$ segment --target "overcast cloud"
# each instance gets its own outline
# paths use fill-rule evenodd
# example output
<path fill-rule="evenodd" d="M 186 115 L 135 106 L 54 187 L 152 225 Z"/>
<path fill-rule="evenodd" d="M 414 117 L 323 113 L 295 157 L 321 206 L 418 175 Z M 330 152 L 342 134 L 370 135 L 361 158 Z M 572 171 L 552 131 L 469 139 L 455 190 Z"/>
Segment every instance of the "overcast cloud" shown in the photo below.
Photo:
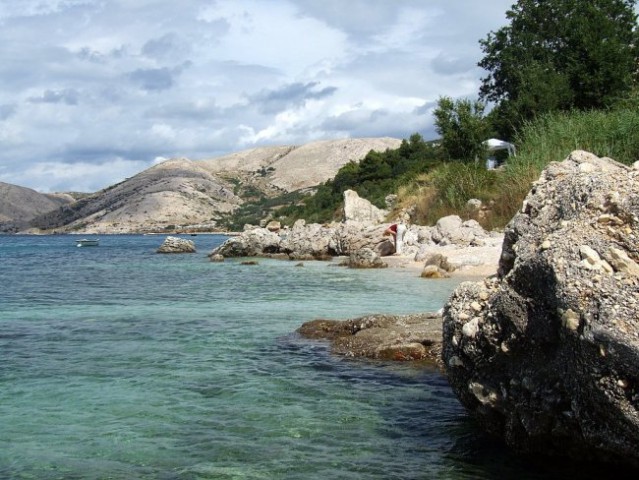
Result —
<path fill-rule="evenodd" d="M 439 96 L 476 97 L 482 72 L 476 65 L 482 54 L 477 41 L 505 24 L 505 13 L 514 0 L 242 0 L 0 0 L 0 180 L 42 191 L 96 191 L 132 175 L 167 157 L 184 156 L 194 159 L 209 158 L 251 147 L 274 144 L 300 144 L 319 139 L 376 136 L 406 138 L 416 131 L 428 139 L 436 137 L 431 113 Z"/>

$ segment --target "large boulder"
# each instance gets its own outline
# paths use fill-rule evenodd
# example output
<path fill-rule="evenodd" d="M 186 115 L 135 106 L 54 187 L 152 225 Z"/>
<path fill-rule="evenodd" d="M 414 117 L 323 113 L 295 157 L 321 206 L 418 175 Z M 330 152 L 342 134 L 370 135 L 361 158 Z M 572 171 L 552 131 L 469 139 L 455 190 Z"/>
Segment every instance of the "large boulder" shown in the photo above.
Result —
<path fill-rule="evenodd" d="M 291 259 L 321 259 L 329 257 L 332 253 L 331 244 L 335 234 L 335 229 L 330 227 L 319 224 L 305 224 L 305 222 L 298 220 L 290 230 L 284 235 L 280 244 L 280 252 L 287 254 Z"/>
<path fill-rule="evenodd" d="M 449 216 L 440 218 L 432 231 L 432 240 L 436 243 L 443 246 L 451 244 L 459 246 L 471 246 L 482 245 L 484 239 L 490 236 L 481 226 L 477 221 L 473 220 L 462 221 L 460 217 L 456 215 Z"/>
<path fill-rule="evenodd" d="M 330 246 L 331 251 L 338 255 L 347 255 L 365 248 L 374 250 L 381 256 L 393 254 L 394 250 L 394 244 L 390 241 L 388 237 L 384 237 L 384 232 L 389 225 L 377 225 L 363 226 L 356 224 L 342 224 L 335 230 L 335 234 L 331 241 Z"/>
<path fill-rule="evenodd" d="M 522 209 L 507 225 L 498 276 L 479 283 L 464 283 L 454 292 L 444 310 L 443 357 L 451 386 L 462 403 L 487 431 L 500 437 L 516 450 L 525 453 L 617 462 L 639 466 L 639 253 L 639 172 L 612 161 L 577 150 L 563 162 L 550 164 L 525 199 Z"/>
<path fill-rule="evenodd" d="M 211 252 L 208 257 L 212 257 L 219 254 L 225 257 L 236 257 L 259 256 L 266 254 L 273 254 L 279 252 L 281 239 L 279 235 L 264 228 L 253 228 L 247 229 L 237 236 L 232 237 Z"/>
<path fill-rule="evenodd" d="M 156 253 L 195 253 L 196 251 L 195 245 L 193 241 L 171 236 L 167 236 L 162 245 L 157 249 Z"/>
<path fill-rule="evenodd" d="M 343 212 L 344 222 L 348 224 L 350 223 L 369 224 L 378 224 L 383 222 L 388 212 L 380 209 L 367 200 L 362 198 L 353 190 L 346 190 L 343 194 L 344 203 Z"/>

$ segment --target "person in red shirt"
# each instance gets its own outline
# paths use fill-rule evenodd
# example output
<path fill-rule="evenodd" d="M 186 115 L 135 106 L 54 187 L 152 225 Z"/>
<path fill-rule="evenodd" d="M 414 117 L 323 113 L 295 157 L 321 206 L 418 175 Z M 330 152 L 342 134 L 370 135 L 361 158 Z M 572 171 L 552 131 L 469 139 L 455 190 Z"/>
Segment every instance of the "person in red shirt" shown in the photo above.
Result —
<path fill-rule="evenodd" d="M 386 230 L 385 229 L 384 236 L 387 236 L 392 235 L 394 239 L 395 238 L 397 233 L 397 224 L 392 224 Z"/>
<path fill-rule="evenodd" d="M 395 254 L 397 255 L 402 253 L 403 247 L 403 237 L 406 230 L 406 226 L 402 223 L 398 224 L 393 224 L 388 227 L 384 232 L 383 236 L 389 236 L 389 235 L 393 237 L 393 241 L 395 248 Z"/>

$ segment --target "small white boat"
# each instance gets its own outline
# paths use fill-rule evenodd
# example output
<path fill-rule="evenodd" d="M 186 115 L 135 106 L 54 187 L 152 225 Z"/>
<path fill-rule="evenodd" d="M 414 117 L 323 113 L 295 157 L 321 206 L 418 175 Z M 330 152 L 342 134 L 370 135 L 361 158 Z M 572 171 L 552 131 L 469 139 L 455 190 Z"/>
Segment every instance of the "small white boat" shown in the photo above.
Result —
<path fill-rule="evenodd" d="M 98 246 L 99 244 L 99 239 L 82 239 L 75 242 L 77 243 L 77 247 L 90 246 Z"/>

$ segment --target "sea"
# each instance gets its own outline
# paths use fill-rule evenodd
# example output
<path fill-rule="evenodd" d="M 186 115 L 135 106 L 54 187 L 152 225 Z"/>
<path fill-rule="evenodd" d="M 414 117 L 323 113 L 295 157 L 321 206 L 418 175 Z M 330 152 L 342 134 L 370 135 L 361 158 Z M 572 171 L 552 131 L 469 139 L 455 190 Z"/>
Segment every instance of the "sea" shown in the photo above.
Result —
<path fill-rule="evenodd" d="M 519 457 L 497 441 L 485 436 L 454 396 L 443 373 L 429 364 L 372 361 L 334 356 L 325 342 L 303 339 L 294 332 L 303 322 L 318 318 L 345 319 L 375 313 L 402 314 L 440 310 L 460 279 L 426 280 L 407 269 L 355 270 L 338 266 L 336 262 L 301 262 L 261 259 L 254 265 L 246 265 L 241 258 L 212 264 L 206 255 L 228 237 L 202 234 L 183 237 L 195 241 L 197 254 L 156 254 L 164 238 L 160 235 L 100 235 L 100 246 L 76 247 L 77 235 L 0 235 L 0 479 L 305 479 L 559 479 L 575 473 L 572 465 L 550 465 Z M 587 471 L 580 478 L 596 478 Z"/>

